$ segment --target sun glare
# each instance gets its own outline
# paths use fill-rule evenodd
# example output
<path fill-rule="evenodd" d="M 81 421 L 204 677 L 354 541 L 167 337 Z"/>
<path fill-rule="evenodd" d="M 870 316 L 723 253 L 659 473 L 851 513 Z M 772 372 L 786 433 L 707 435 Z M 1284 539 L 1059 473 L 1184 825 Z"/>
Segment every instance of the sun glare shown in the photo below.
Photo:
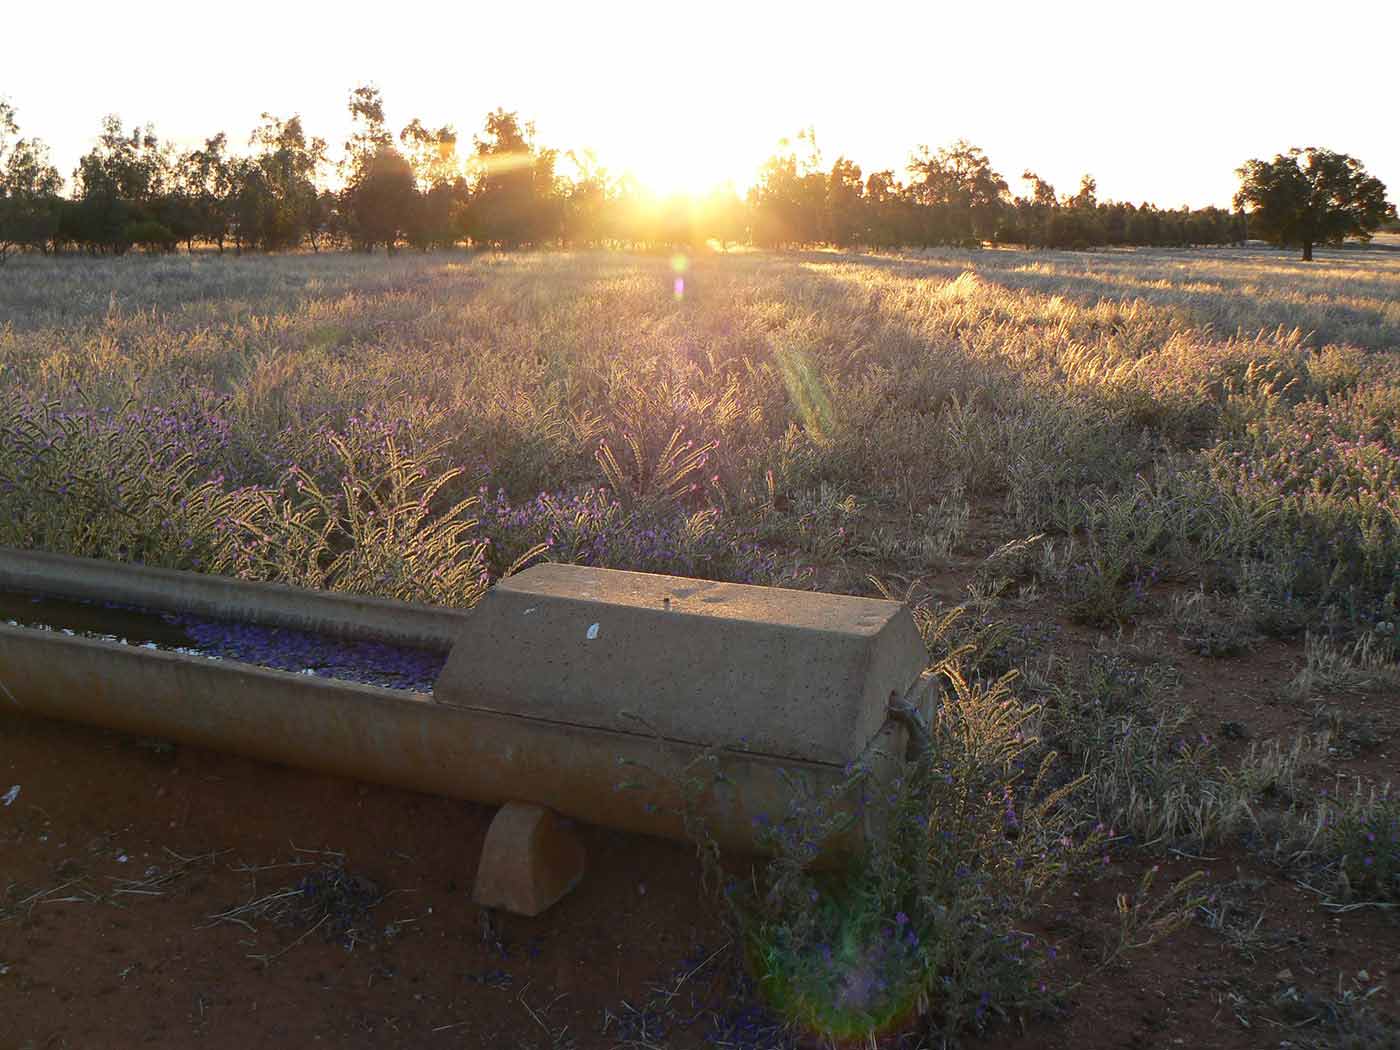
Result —
<path fill-rule="evenodd" d="M 700 199 L 731 182 L 741 197 L 753 182 L 763 162 L 777 142 L 767 129 L 732 120 L 725 127 L 716 114 L 693 98 L 678 97 L 665 104 L 655 99 L 638 108 L 636 121 L 648 130 L 641 134 L 601 136 L 593 151 L 614 176 L 629 176 L 639 188 L 660 199 L 683 196 Z"/>
<path fill-rule="evenodd" d="M 728 183 L 733 183 L 741 196 L 749 179 L 736 178 L 731 167 L 727 167 L 716 158 L 704 156 L 698 149 L 690 154 L 660 150 L 656 153 L 638 156 L 622 170 L 641 188 L 660 199 L 681 196 L 699 200 Z"/>

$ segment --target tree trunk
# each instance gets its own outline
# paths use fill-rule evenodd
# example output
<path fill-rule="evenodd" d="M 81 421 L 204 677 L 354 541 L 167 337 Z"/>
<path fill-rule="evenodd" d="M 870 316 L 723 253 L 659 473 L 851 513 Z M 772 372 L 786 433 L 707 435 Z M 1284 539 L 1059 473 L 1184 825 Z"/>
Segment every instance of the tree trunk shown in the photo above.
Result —
<path fill-rule="evenodd" d="M 1303 250 L 1302 261 L 1313 261 L 1313 241 L 1305 239 L 1303 243 Z"/>

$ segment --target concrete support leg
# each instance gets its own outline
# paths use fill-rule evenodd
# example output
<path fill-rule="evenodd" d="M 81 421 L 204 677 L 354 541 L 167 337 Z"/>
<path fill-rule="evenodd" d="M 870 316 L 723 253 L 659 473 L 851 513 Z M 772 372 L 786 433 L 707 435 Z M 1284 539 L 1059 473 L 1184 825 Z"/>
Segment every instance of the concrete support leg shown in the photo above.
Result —
<path fill-rule="evenodd" d="M 548 909 L 577 885 L 586 870 L 586 853 L 576 834 L 551 810 L 531 803 L 509 802 L 499 810 L 488 830 L 472 896 L 481 907 L 501 909 L 518 915 L 535 916 Z"/>

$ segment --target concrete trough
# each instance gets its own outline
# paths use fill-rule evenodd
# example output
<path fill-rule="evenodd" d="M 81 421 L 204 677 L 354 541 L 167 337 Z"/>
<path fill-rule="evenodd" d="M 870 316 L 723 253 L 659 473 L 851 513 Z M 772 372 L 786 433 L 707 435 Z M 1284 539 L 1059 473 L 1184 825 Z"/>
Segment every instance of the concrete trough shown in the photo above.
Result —
<path fill-rule="evenodd" d="M 447 663 L 431 694 L 413 693 L 0 622 L 0 709 L 108 727 L 334 774 L 490 804 L 533 803 L 591 824 L 684 839 L 675 787 L 666 777 L 711 750 L 732 788 L 708 793 L 699 804 L 718 842 L 727 849 L 756 850 L 756 817 L 781 815 L 792 793 L 784 776 L 798 774 L 818 790 L 841 782 L 850 761 L 871 760 L 880 780 L 892 776 L 907 748 L 905 721 L 890 716 L 890 701 L 904 700 L 929 713 L 924 651 L 910 613 L 898 603 L 563 565 L 539 565 L 499 583 L 470 613 L 40 553 L 0 549 L 0 589 L 281 626 L 441 651 Z M 641 789 L 619 787 L 639 775 L 632 766 L 660 772 Z"/>

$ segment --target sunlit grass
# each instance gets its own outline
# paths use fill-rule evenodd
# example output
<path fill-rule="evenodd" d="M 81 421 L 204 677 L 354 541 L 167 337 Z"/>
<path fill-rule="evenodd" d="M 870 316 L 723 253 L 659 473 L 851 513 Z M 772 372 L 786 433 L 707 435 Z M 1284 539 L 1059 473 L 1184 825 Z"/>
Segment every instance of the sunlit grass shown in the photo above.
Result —
<path fill-rule="evenodd" d="M 46 400 L 179 417 L 177 451 L 193 458 L 195 482 L 217 473 L 230 485 L 278 486 L 287 469 L 326 459 L 329 434 L 394 435 L 407 451 L 433 447 L 462 475 L 459 497 L 483 482 L 518 500 L 606 485 L 625 503 L 657 466 L 704 448 L 666 498 L 690 513 L 712 507 L 720 524 L 784 535 L 772 505 L 799 502 L 823 485 L 911 528 L 951 490 L 1003 504 L 1019 527 L 1063 537 L 1059 583 L 1095 622 L 1132 616 L 1132 588 L 1165 577 L 1202 578 L 1229 595 L 1254 594 L 1276 629 L 1306 626 L 1306 608 L 1340 607 L 1349 618 L 1385 622 L 1397 597 L 1385 579 L 1400 544 L 1396 467 L 1400 410 L 1400 253 L 1333 251 L 1312 267 L 1262 251 L 1053 253 L 993 251 L 906 256 L 703 254 L 685 262 L 686 294 L 675 297 L 676 259 L 611 254 L 225 257 L 95 260 L 17 259 L 1 292 L 0 389 L 30 405 Z M 900 549 L 889 524 L 879 538 L 852 533 L 836 545 L 793 544 L 830 555 Z M 1112 524 L 1120 511 L 1157 526 L 1135 539 Z"/>

